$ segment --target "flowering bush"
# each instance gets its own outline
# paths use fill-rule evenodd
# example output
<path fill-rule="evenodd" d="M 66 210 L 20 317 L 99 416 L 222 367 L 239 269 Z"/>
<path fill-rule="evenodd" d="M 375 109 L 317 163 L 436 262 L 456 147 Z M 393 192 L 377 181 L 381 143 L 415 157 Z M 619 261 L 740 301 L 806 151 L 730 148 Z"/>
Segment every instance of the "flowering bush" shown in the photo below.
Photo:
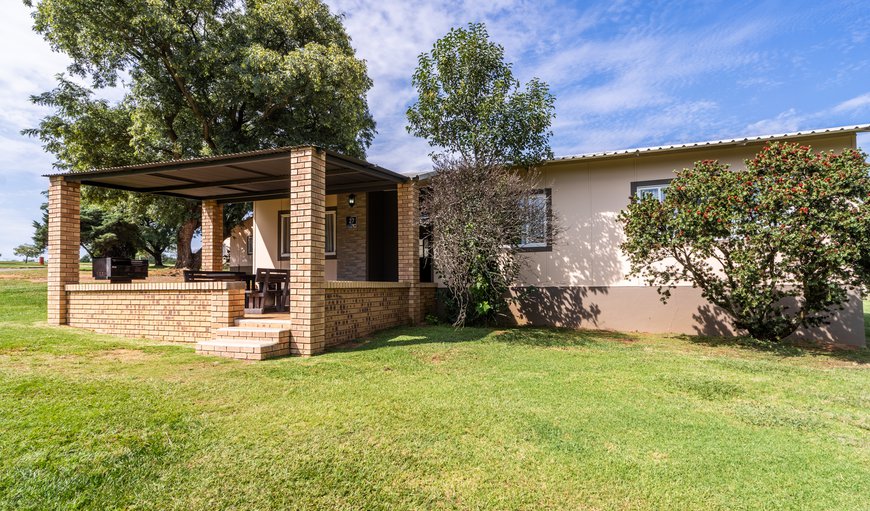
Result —
<path fill-rule="evenodd" d="M 654 198 L 635 199 L 619 216 L 627 238 L 621 247 L 630 260 L 632 275 L 645 277 L 651 285 L 657 285 L 663 301 L 667 301 L 675 284 L 688 281 L 702 290 L 703 296 L 728 314 L 736 327 L 759 339 L 778 342 L 800 328 L 827 324 L 832 310 L 841 307 L 848 298 L 848 291 L 867 283 L 870 248 L 870 182 L 865 154 L 849 148 L 838 154 L 832 152 L 814 153 L 810 147 L 786 143 L 772 143 L 747 162 L 745 170 L 734 171 L 714 160 L 696 162 L 693 168 L 677 171 L 662 203 Z"/>

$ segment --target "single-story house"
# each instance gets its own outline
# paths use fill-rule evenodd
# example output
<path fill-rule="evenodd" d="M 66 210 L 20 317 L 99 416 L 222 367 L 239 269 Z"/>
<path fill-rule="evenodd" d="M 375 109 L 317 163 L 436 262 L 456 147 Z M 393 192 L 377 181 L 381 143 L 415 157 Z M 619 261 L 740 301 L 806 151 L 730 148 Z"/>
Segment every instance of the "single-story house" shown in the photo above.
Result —
<path fill-rule="evenodd" d="M 49 321 L 114 334 L 197 342 L 197 351 L 254 360 L 291 353 L 307 355 L 390 326 L 419 323 L 436 305 L 436 284 L 419 227 L 419 190 L 426 176 L 410 177 L 367 162 L 314 147 L 291 147 L 49 176 Z M 515 323 L 634 331 L 729 335 L 734 333 L 722 314 L 700 297 L 700 292 L 688 285 L 676 289 L 667 305 L 661 304 L 656 289 L 628 276 L 628 264 L 618 248 L 622 237 L 616 218 L 633 194 L 661 195 L 676 169 L 688 167 L 698 160 L 715 159 L 739 167 L 771 140 L 799 141 L 821 151 L 857 147 L 856 133 L 870 130 L 870 124 L 784 134 L 569 156 L 547 161 L 542 167 L 542 216 L 538 231 L 544 233 L 550 212 L 557 214 L 565 231 L 553 244 L 542 235 L 525 241 L 532 264 L 517 284 L 518 301 L 512 309 Z M 202 202 L 202 269 L 219 270 L 223 267 L 222 204 L 252 200 L 254 207 L 250 236 L 233 246 L 251 257 L 252 269 L 273 268 L 289 270 L 291 281 L 288 313 L 254 317 L 244 315 L 244 283 L 234 282 L 83 284 L 78 283 L 79 189 L 81 184 L 193 199 Z M 838 311 L 830 325 L 796 335 L 854 345 L 865 345 L 861 297 L 856 293 L 843 311 Z"/>

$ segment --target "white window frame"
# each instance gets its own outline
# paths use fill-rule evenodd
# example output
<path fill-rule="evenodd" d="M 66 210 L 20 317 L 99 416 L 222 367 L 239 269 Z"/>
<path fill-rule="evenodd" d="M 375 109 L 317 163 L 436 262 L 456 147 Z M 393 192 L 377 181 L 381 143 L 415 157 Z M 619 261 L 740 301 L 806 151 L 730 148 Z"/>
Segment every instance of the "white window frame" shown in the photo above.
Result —
<path fill-rule="evenodd" d="M 635 196 L 638 198 L 642 198 L 645 194 L 649 194 L 654 196 L 659 202 L 663 202 L 665 197 L 666 191 L 669 185 L 667 184 L 658 184 L 656 185 L 640 185 L 636 187 Z"/>
<path fill-rule="evenodd" d="M 336 256 L 337 252 L 337 210 L 326 210 L 326 218 L 332 217 L 332 229 L 328 229 L 328 224 L 325 218 L 325 244 L 324 242 L 325 250 L 328 245 L 329 236 L 332 235 L 332 246 L 333 250 L 331 251 L 326 250 L 325 255 L 328 256 Z"/>
<path fill-rule="evenodd" d="M 521 238 L 518 248 L 523 249 L 536 249 L 549 247 L 549 236 L 551 209 L 551 192 L 547 189 L 540 189 L 542 190 L 537 190 L 531 195 L 543 197 L 544 201 L 544 215 L 545 213 L 544 224 L 545 240 L 541 242 L 536 241 L 532 242 L 525 241 Z M 528 232 L 528 226 L 525 226 L 524 230 Z"/>
<path fill-rule="evenodd" d="M 291 256 L 290 250 L 291 238 L 292 235 L 290 231 L 289 226 L 291 216 L 290 211 L 279 211 L 278 226 L 279 260 L 288 260 Z M 285 230 L 285 222 L 288 224 Z"/>

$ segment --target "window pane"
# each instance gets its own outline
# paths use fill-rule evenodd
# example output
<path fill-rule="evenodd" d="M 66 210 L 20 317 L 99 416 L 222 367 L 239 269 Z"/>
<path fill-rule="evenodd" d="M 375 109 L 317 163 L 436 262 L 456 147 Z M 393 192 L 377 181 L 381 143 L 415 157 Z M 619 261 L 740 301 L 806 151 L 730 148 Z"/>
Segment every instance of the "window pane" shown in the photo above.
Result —
<path fill-rule="evenodd" d="M 548 202 L 546 193 L 539 193 L 530 197 L 530 218 L 524 229 L 525 232 L 524 237 L 521 241 L 521 245 L 528 246 L 545 246 L 547 241 Z"/>
<path fill-rule="evenodd" d="M 280 231 L 281 235 L 280 244 L 280 252 L 282 257 L 288 257 L 290 254 L 290 219 L 288 214 L 282 214 L 280 217 Z"/>
<path fill-rule="evenodd" d="M 667 185 L 654 185 L 646 186 L 638 187 L 636 194 L 641 199 L 648 197 L 652 197 L 660 202 L 664 201 L 665 195 L 666 195 Z"/>
<path fill-rule="evenodd" d="M 330 255 L 334 255 L 336 251 L 335 246 L 336 224 L 336 214 L 333 210 L 326 213 L 325 224 L 325 252 Z"/>

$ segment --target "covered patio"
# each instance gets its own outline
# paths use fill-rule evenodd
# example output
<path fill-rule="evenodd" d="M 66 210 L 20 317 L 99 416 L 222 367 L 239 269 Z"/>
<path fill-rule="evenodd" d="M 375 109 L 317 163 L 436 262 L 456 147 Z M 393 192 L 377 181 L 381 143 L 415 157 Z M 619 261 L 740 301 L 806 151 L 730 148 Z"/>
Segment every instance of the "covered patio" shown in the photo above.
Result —
<path fill-rule="evenodd" d="M 200 343 L 197 350 L 239 358 L 263 358 L 290 353 L 306 355 L 321 353 L 325 348 L 393 325 L 418 323 L 434 300 L 434 288 L 420 283 L 419 236 L 419 195 L 415 180 L 361 160 L 311 146 L 283 148 L 70 173 L 50 175 L 49 204 L 48 316 L 50 324 L 78 326 L 106 333 Z M 238 282 L 79 284 L 80 185 L 94 186 L 198 200 L 202 206 L 202 270 L 217 271 L 223 269 L 223 204 L 253 201 L 256 230 L 255 268 L 278 267 L 288 270 L 290 277 L 288 312 L 280 318 L 244 318 L 244 283 Z M 382 215 L 360 230 L 354 215 L 365 216 Z M 220 349 L 222 345 L 238 344 L 238 350 Z M 269 339 L 256 349 L 258 337 Z M 333 255 L 327 260 L 327 241 Z M 327 234 L 327 212 L 331 216 Z M 347 213 L 346 208 L 360 207 Z"/>

